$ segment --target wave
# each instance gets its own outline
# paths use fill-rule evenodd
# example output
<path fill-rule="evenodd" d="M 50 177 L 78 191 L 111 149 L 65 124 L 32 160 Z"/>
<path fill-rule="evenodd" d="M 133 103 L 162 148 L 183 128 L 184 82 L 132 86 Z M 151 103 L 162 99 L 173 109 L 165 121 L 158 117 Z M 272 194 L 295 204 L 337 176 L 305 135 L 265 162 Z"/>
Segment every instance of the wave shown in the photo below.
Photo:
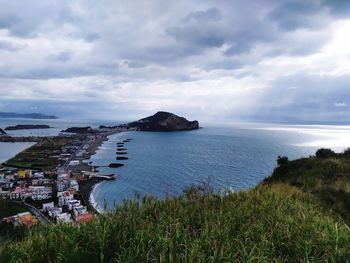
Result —
<path fill-rule="evenodd" d="M 103 213 L 104 211 L 104 209 L 100 207 L 96 201 L 94 193 L 95 193 L 96 187 L 100 185 L 103 182 L 101 182 L 95 185 L 94 186 L 89 197 L 89 201 L 90 203 L 99 214 Z"/>

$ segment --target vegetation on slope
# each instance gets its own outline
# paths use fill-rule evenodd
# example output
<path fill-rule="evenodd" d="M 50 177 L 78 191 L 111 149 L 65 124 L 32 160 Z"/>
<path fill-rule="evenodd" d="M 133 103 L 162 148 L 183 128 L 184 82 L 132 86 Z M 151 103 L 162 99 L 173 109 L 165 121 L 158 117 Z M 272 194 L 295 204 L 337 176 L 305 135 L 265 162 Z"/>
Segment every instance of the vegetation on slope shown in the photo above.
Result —
<path fill-rule="evenodd" d="M 322 206 L 326 210 L 330 210 L 336 216 L 340 216 L 348 223 L 350 223 L 350 150 L 347 150 L 343 153 L 337 154 L 328 149 L 321 149 L 316 152 L 316 155 L 292 161 L 288 161 L 284 160 L 279 167 L 277 167 L 271 177 L 267 178 L 264 182 L 266 184 L 285 183 L 292 186 L 298 187 L 304 191 L 312 194 Z"/>
<path fill-rule="evenodd" d="M 347 152 L 338 155 L 328 151 L 321 151 L 314 157 L 291 161 L 286 158 L 279 158 L 279 166 L 270 177 L 254 189 L 243 192 L 218 195 L 205 188 L 190 188 L 183 196 L 161 200 L 151 198 L 125 203 L 114 211 L 100 216 L 95 220 L 79 227 L 72 225 L 54 225 L 39 229 L 28 231 L 25 238 L 19 242 L 10 241 L 0 247 L 0 259 L 4 262 L 158 262 L 293 262 L 317 262 L 322 261 L 345 262 L 350 259 L 350 230 L 346 223 L 349 221 L 348 211 L 349 159 Z"/>
<path fill-rule="evenodd" d="M 126 203 L 114 212 L 100 216 L 97 220 L 80 227 L 69 225 L 50 226 L 40 230 L 32 230 L 25 239 L 19 243 L 8 243 L 0 248 L 0 258 L 5 262 L 148 262 L 152 261 L 163 262 L 225 262 L 233 260 L 243 262 L 253 261 L 270 262 L 274 259 L 279 262 L 287 261 L 294 262 L 312 260 L 329 260 L 340 261 L 350 257 L 350 229 L 343 223 L 337 222 L 330 216 L 326 215 L 316 206 L 312 195 L 303 192 L 295 187 L 282 184 L 270 186 L 260 186 L 251 191 L 229 194 L 222 196 L 192 188 L 185 196 L 160 201 L 150 198 L 145 199 L 142 206 L 135 202 Z"/>
<path fill-rule="evenodd" d="M 24 209 L 20 203 L 18 203 L 8 200 L 1 200 L 0 198 L 0 218 L 11 216 L 18 213 L 25 212 L 28 210 Z"/>
<path fill-rule="evenodd" d="M 58 166 L 61 162 L 57 156 L 62 152 L 62 147 L 68 144 L 72 140 L 71 138 L 57 137 L 47 138 L 39 143 L 32 146 L 16 155 L 16 156 L 5 162 L 5 165 L 21 168 L 25 168 L 39 170 L 51 170 Z"/>
<path fill-rule="evenodd" d="M 9 240 L 15 240 L 23 237 L 23 231 L 24 229 L 19 227 L 15 227 L 11 224 L 3 222 L 0 221 L 0 246 L 4 241 Z M 5 217 L 12 216 L 18 213 L 26 212 L 28 211 L 24 208 L 23 208 L 21 204 L 8 200 L 0 200 L 0 219 L 4 218 Z M 0 262 L 2 262 L 1 257 L 0 258 Z"/>

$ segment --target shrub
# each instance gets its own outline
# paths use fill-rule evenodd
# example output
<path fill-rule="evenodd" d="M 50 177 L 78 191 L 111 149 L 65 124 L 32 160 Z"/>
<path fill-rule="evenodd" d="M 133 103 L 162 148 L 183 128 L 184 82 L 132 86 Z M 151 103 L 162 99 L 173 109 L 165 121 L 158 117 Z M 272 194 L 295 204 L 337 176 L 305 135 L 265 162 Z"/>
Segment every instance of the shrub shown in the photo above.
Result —
<path fill-rule="evenodd" d="M 280 166 L 287 164 L 289 160 L 288 161 L 288 157 L 284 156 L 278 156 L 277 160 L 277 164 Z"/>
<path fill-rule="evenodd" d="M 316 153 L 316 157 L 319 158 L 329 158 L 336 157 L 336 153 L 330 149 L 320 148 L 322 149 L 319 149 Z"/>

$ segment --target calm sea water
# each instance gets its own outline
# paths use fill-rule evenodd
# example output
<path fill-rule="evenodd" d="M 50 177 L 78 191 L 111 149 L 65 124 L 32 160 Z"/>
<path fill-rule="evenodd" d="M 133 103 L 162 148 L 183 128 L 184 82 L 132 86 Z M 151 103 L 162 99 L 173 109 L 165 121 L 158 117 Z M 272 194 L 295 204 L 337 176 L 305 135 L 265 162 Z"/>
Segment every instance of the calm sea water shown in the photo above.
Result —
<path fill-rule="evenodd" d="M 14 136 L 47 136 L 58 135 L 60 131 L 61 131 L 69 127 L 76 126 L 84 127 L 89 126 L 96 128 L 100 125 L 115 125 L 119 122 L 111 121 L 88 120 L 70 119 L 63 119 L 47 120 L 43 120 L 21 119 L 22 118 L 14 119 L 0 119 L 0 128 L 4 129 L 9 126 L 14 126 L 20 124 L 28 124 L 32 125 L 43 124 L 48 125 L 53 128 L 47 129 L 38 129 L 24 130 L 6 131 L 9 135 Z"/>
<path fill-rule="evenodd" d="M 0 164 L 4 162 L 14 156 L 18 153 L 34 144 L 32 143 L 1 143 L 0 141 Z"/>
<path fill-rule="evenodd" d="M 229 189 L 240 190 L 254 187 L 272 172 L 275 166 L 277 155 L 285 155 L 292 159 L 313 154 L 319 147 L 328 147 L 338 151 L 350 146 L 350 126 L 309 126 L 253 124 L 238 124 L 228 127 L 221 127 L 206 125 L 204 129 L 187 132 L 172 132 L 168 133 L 150 132 L 130 132 L 112 135 L 100 148 L 95 156 L 90 157 L 94 165 L 107 165 L 114 162 L 120 162 L 126 165 L 118 169 L 100 168 L 100 172 L 106 174 L 118 174 L 118 179 L 114 181 L 103 182 L 95 187 L 92 197 L 100 210 L 107 203 L 107 209 L 111 209 L 125 199 L 135 198 L 135 194 L 144 195 L 152 195 L 161 198 L 168 195 L 177 195 L 182 193 L 184 189 L 192 185 L 208 183 L 217 191 L 221 191 Z M 119 122 L 107 121 L 83 120 L 54 120 L 0 119 L 0 127 L 19 124 L 48 124 L 55 128 L 47 130 L 35 130 L 13 131 L 9 133 L 16 136 L 25 135 L 37 135 L 41 136 L 56 135 L 63 129 L 73 126 L 87 126 L 112 125 Z M 25 143 L 0 143 L 0 161 L 3 162 L 30 145 Z M 127 138 L 133 138 L 131 142 L 125 144 L 128 160 L 122 161 L 116 161 L 116 143 Z"/>
<path fill-rule="evenodd" d="M 113 135 L 91 159 L 95 165 L 106 165 L 112 162 L 116 162 L 116 143 L 126 138 L 133 138 L 131 142 L 125 144 L 128 154 L 129 160 L 121 161 L 125 166 L 117 169 L 99 168 L 102 173 L 115 173 L 119 175 L 118 180 L 103 182 L 95 187 L 92 197 L 100 210 L 107 204 L 107 209 L 113 209 L 115 205 L 126 199 L 134 198 L 136 194 L 162 197 L 181 194 L 188 186 L 209 183 L 215 190 L 222 191 L 226 189 L 240 190 L 254 187 L 272 172 L 275 166 L 278 155 L 285 155 L 292 159 L 313 154 L 321 146 L 326 146 L 330 143 L 335 143 L 334 139 L 338 139 L 349 136 L 350 128 L 344 130 L 332 127 L 276 126 L 241 126 L 231 127 L 206 127 L 197 131 L 165 133 L 151 132 L 135 132 Z M 332 147 L 336 150 L 341 150 L 346 147 L 345 143 L 343 147 Z M 342 134 L 336 134 L 340 130 Z"/>

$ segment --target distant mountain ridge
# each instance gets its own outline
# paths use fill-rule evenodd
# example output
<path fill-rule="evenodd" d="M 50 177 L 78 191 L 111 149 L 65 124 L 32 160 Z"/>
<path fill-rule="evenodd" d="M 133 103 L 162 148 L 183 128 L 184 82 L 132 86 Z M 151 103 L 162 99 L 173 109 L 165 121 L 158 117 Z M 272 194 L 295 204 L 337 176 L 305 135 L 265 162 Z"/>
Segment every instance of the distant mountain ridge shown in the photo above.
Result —
<path fill-rule="evenodd" d="M 7 130 L 19 130 L 36 129 L 47 129 L 52 128 L 48 125 L 18 125 L 14 126 L 9 126 L 5 128 L 5 132 Z"/>
<path fill-rule="evenodd" d="M 172 113 L 161 111 L 153 115 L 139 120 L 128 124 L 129 127 L 133 127 L 141 131 L 179 131 L 199 129 L 199 121 L 189 121 L 183 117 L 178 116 Z"/>
<path fill-rule="evenodd" d="M 40 113 L 22 113 L 4 112 L 0 112 L 0 118 L 19 118 L 36 119 L 58 119 L 58 117 L 53 115 L 47 115 Z"/>

